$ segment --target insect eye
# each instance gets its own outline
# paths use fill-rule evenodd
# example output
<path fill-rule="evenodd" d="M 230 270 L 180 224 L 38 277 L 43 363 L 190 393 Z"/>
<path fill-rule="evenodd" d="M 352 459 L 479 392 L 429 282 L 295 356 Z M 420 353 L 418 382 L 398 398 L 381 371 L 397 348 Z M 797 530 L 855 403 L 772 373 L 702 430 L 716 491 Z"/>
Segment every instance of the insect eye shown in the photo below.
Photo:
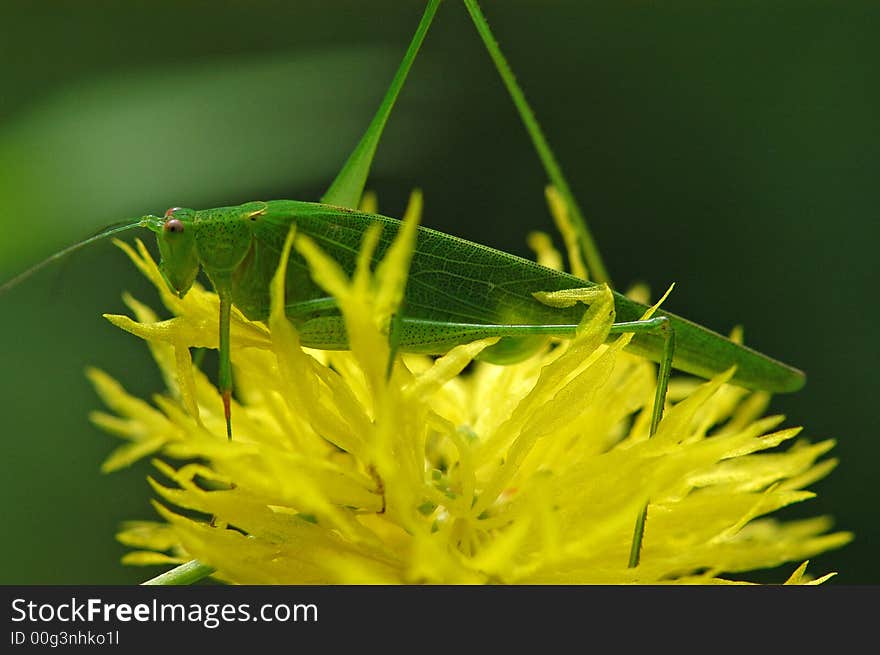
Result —
<path fill-rule="evenodd" d="M 165 222 L 164 227 L 165 232 L 177 233 L 182 233 L 184 230 L 184 226 L 180 219 L 172 218 Z"/>

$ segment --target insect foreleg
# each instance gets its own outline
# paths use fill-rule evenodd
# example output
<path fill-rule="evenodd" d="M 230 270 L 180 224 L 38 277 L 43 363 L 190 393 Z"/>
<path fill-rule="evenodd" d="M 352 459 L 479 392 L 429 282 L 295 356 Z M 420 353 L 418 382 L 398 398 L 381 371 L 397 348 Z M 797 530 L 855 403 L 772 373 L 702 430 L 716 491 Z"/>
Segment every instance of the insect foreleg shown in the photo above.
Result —
<path fill-rule="evenodd" d="M 222 397 L 227 430 L 227 439 L 232 440 L 231 413 L 232 371 L 230 357 L 230 333 L 231 311 L 232 302 L 230 289 L 228 285 L 224 286 L 219 286 L 215 283 L 220 302 L 219 335 L 219 375 L 218 386 Z"/>
<path fill-rule="evenodd" d="M 656 432 L 663 414 L 668 384 L 670 378 L 675 345 L 675 334 L 668 317 L 660 316 L 644 320 L 618 323 L 612 325 L 610 333 L 637 333 L 654 332 L 659 333 L 663 338 L 663 347 L 653 405 L 649 436 L 653 436 Z M 635 522 L 628 567 L 633 568 L 638 567 L 644 534 L 648 504 L 647 500 L 640 510 Z"/>

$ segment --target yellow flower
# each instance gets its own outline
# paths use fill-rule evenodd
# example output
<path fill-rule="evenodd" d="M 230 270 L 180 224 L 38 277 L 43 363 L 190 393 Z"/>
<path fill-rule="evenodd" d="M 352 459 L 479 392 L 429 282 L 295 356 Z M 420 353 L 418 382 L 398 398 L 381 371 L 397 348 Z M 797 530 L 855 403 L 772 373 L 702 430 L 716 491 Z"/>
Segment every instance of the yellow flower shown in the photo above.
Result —
<path fill-rule="evenodd" d="M 191 363 L 190 348 L 217 348 L 217 296 L 197 286 L 183 299 L 169 292 L 145 246 L 119 244 L 156 286 L 173 318 L 161 321 L 147 306 L 125 296 L 134 317 L 107 316 L 116 325 L 146 340 L 169 388 L 151 404 L 132 397 L 107 374 L 92 369 L 88 374 L 112 414 L 94 412 L 93 422 L 126 441 L 103 464 L 108 472 L 151 454 L 160 476 L 149 481 L 158 497 L 154 505 L 164 521 L 129 523 L 117 537 L 135 550 L 124 559 L 131 564 L 183 563 L 194 558 L 215 569 L 215 578 L 236 583 L 721 583 L 752 570 L 802 561 L 788 581 L 805 582 L 805 559 L 850 541 L 848 532 L 829 533 L 829 517 L 782 523 L 767 515 L 815 495 L 805 488 L 831 471 L 836 461 L 822 458 L 834 442 L 794 441 L 799 428 L 779 429 L 784 417 L 763 415 L 769 396 L 726 385 L 730 372 L 708 382 L 673 379 L 669 406 L 656 435 L 647 439 L 656 366 L 623 351 L 628 335 L 606 344 L 613 300 L 606 288 L 595 295 L 575 339 L 556 343 L 517 365 L 497 366 L 473 360 L 493 339 L 464 344 L 438 359 L 409 355 L 398 357 L 388 379 L 388 322 L 402 296 L 420 208 L 414 202 L 389 254 L 373 274 L 367 265 L 378 233 L 365 234 L 360 266 L 351 278 L 304 236 L 294 240 L 317 282 L 339 300 L 352 350 L 333 353 L 304 349 L 283 311 L 283 275 L 272 281 L 272 312 L 267 324 L 250 322 L 235 310 L 232 323 L 232 351 L 238 400 L 233 406 L 234 440 L 226 439 L 222 402 L 214 385 Z M 640 566 L 627 568 L 636 515 L 650 499 Z M 557 266 L 561 258 L 544 236 L 531 239 L 541 262 Z"/>

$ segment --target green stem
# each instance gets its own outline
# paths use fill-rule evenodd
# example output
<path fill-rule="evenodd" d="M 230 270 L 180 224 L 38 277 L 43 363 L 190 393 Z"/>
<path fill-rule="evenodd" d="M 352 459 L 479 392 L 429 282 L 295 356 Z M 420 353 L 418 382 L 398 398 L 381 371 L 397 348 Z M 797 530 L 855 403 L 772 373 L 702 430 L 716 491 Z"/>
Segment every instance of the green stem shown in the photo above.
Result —
<path fill-rule="evenodd" d="M 610 278 L 601 256 L 584 218 L 556 159 L 528 103 L 495 39 L 483 14 L 476 0 L 464 0 L 465 5 L 517 109 L 548 176 L 564 200 L 579 240 L 589 272 L 595 282 L 610 284 Z"/>
<path fill-rule="evenodd" d="M 202 563 L 197 560 L 192 560 L 142 583 L 142 585 L 187 585 L 192 584 L 207 577 L 216 571 L 214 568 Z"/>
<path fill-rule="evenodd" d="M 378 110 L 362 138 L 336 178 L 322 198 L 320 202 L 357 209 L 378 144 L 388 118 L 440 3 L 441 0 L 430 0 L 409 46 Z"/>

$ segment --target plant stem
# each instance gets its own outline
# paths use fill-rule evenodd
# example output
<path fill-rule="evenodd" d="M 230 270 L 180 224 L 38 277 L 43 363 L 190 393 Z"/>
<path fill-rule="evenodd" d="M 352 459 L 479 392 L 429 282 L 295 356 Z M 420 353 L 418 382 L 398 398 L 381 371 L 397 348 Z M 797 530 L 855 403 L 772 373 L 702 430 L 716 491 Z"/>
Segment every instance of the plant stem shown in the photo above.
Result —
<path fill-rule="evenodd" d="M 214 568 L 202 563 L 197 560 L 191 560 L 153 578 L 142 583 L 142 585 L 188 585 L 196 582 L 211 575 L 215 570 Z"/>
<path fill-rule="evenodd" d="M 517 109 L 548 176 L 565 201 L 571 219 L 577 233 L 589 273 L 594 282 L 610 284 L 610 278 L 601 256 L 584 218 L 558 163 L 510 67 L 500 49 L 476 0 L 464 0 L 465 5 Z"/>

